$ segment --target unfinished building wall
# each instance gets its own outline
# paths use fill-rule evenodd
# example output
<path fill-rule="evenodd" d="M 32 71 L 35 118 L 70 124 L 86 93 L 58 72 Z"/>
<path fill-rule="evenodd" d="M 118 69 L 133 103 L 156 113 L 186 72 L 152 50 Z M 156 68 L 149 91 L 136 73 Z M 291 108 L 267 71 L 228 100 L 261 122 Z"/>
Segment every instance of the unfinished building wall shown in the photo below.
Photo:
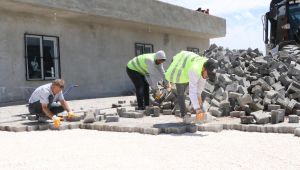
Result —
<path fill-rule="evenodd" d="M 71 92 L 67 99 L 92 98 L 99 97 L 124 95 L 134 88 L 126 74 L 126 65 L 129 60 L 135 56 L 135 42 L 154 44 L 154 51 L 161 50 L 165 50 L 168 58 L 167 65 L 173 56 L 181 50 L 185 50 L 189 47 L 196 47 L 202 50 L 207 48 L 210 40 L 168 33 L 158 30 L 142 29 L 130 27 L 130 23 L 119 25 L 111 25 L 104 23 L 86 20 L 82 21 L 64 19 L 53 16 L 43 16 L 27 13 L 20 13 L 9 11 L 1 10 L 0 15 L 0 83 L 0 103 L 13 102 L 25 102 L 35 88 L 50 81 L 26 81 L 26 75 L 24 33 L 55 36 L 59 37 L 59 45 L 61 68 L 61 78 L 65 79 L 68 84 L 79 84 L 78 88 Z"/>

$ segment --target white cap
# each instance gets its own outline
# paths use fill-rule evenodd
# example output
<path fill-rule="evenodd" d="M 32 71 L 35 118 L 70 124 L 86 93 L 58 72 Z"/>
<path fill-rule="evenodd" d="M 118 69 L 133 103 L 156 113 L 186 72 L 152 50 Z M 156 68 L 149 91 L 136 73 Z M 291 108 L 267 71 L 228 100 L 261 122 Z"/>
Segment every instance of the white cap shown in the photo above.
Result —
<path fill-rule="evenodd" d="M 155 59 L 158 60 L 162 60 L 160 59 L 166 60 L 167 59 L 164 51 L 160 50 L 161 51 L 157 51 L 155 54 Z"/>

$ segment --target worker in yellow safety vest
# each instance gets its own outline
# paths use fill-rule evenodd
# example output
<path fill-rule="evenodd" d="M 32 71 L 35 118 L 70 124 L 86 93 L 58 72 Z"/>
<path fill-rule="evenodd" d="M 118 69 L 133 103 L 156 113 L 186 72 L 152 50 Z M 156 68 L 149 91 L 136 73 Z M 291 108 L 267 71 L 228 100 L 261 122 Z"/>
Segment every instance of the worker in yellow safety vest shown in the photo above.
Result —
<path fill-rule="evenodd" d="M 126 70 L 129 77 L 132 81 L 136 89 L 136 94 L 138 106 L 138 110 L 145 110 L 145 106 L 149 106 L 149 83 L 150 85 L 152 90 L 156 97 L 161 95 L 157 85 L 159 81 L 163 79 L 164 83 L 167 85 L 169 84 L 165 77 L 165 71 L 163 66 L 163 62 L 165 62 L 167 58 L 164 51 L 159 51 L 155 53 L 153 53 L 140 55 L 134 58 L 128 62 Z"/>
<path fill-rule="evenodd" d="M 177 103 L 180 109 L 180 116 L 185 120 L 190 118 L 190 115 L 187 115 L 186 107 L 185 102 L 185 91 L 188 85 L 189 87 L 189 95 L 192 105 L 193 109 L 198 113 L 204 113 L 201 94 L 204 88 L 207 79 L 215 79 L 215 71 L 217 64 L 215 60 L 211 59 L 207 59 L 206 57 L 200 56 L 192 52 L 185 51 L 181 51 L 181 52 L 174 56 L 171 64 L 167 70 L 165 74 L 167 80 L 171 83 L 176 84 L 177 98 Z"/>

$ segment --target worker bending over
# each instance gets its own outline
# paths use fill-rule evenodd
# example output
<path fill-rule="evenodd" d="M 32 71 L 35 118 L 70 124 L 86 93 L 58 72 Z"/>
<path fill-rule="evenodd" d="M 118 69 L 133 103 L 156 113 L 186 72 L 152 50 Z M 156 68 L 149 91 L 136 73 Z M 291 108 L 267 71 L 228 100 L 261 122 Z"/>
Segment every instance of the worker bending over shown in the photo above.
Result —
<path fill-rule="evenodd" d="M 166 86 L 168 86 L 168 82 L 165 78 L 165 71 L 162 63 L 166 61 L 166 56 L 164 51 L 159 51 L 155 53 L 153 53 L 140 55 L 134 58 L 128 62 L 126 70 L 129 77 L 133 83 L 135 87 L 138 106 L 138 110 L 145 110 L 145 106 L 149 106 L 149 83 L 152 89 L 155 96 L 159 96 L 161 95 L 157 85 L 162 78 Z"/>
<path fill-rule="evenodd" d="M 176 84 L 177 96 L 177 102 L 179 106 L 180 110 L 180 117 L 185 119 L 191 116 L 187 114 L 185 102 L 185 91 L 188 85 L 189 87 L 189 95 L 192 105 L 193 109 L 196 111 L 197 115 L 204 112 L 201 94 L 205 86 L 206 80 L 207 78 L 214 79 L 215 75 L 216 64 L 215 60 L 206 58 L 198 55 L 192 52 L 182 51 L 175 56 L 174 56 L 171 64 L 166 72 L 166 79 L 170 82 Z"/>

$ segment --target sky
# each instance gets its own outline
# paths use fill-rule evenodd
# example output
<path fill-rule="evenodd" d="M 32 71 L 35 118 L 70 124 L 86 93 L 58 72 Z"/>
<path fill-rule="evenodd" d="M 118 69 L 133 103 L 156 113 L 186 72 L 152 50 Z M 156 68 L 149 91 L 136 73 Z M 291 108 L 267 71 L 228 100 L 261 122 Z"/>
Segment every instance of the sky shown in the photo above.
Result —
<path fill-rule="evenodd" d="M 159 0 L 161 1 L 169 3 L 187 8 L 194 10 L 200 7 L 203 9 L 209 8 L 210 14 L 221 17 L 226 19 L 226 24 L 227 30 L 226 37 L 213 39 L 212 38 L 211 43 L 215 43 L 220 46 L 231 49 L 248 49 L 249 47 L 253 49 L 257 48 L 261 51 L 265 51 L 265 46 L 263 40 L 263 29 L 261 17 L 267 12 L 269 8 L 270 0 Z"/>

